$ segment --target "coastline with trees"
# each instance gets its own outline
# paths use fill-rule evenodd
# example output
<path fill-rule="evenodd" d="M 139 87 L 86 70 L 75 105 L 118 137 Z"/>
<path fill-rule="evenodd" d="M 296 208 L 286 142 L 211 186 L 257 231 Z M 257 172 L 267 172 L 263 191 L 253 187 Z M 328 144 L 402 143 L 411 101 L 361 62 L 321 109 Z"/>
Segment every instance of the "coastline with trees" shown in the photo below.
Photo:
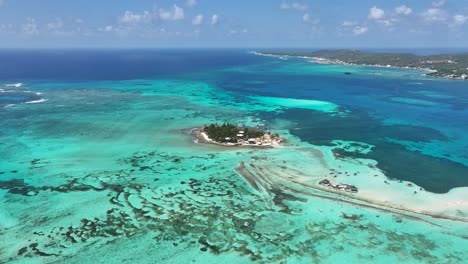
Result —
<path fill-rule="evenodd" d="M 327 64 L 352 65 L 380 67 L 392 67 L 417 69 L 423 71 L 427 71 L 426 76 L 433 77 L 438 77 L 454 79 L 468 80 L 468 53 L 458 54 L 419 55 L 408 53 L 377 53 L 343 49 L 345 50 L 329 50 L 307 51 L 294 50 L 288 51 L 273 51 L 257 52 L 258 55 L 271 56 L 278 56 L 284 59 L 287 57 L 300 57 L 309 59 L 313 59 L 316 63 Z"/>

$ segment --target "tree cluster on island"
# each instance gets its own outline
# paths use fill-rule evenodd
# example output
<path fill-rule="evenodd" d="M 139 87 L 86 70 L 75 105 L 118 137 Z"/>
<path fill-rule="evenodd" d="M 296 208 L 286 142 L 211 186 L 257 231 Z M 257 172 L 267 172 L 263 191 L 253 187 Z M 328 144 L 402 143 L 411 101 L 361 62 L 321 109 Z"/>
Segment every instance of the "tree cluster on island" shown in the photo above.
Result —
<path fill-rule="evenodd" d="M 379 53 L 365 52 L 357 50 L 320 50 L 318 51 L 285 51 L 265 52 L 265 54 L 284 56 L 295 56 L 317 58 L 321 58 L 330 60 L 332 64 L 336 62 L 359 65 L 364 65 L 385 66 L 389 65 L 394 67 L 428 69 L 434 71 L 427 74 L 428 76 L 456 78 L 461 79 L 468 79 L 468 53 L 458 54 L 423 55 L 418 55 L 407 53 Z"/>
<path fill-rule="evenodd" d="M 203 130 L 207 135 L 211 139 L 217 142 L 223 142 L 236 143 L 240 140 L 247 140 L 253 138 L 259 138 L 265 135 L 266 133 L 265 131 L 257 129 L 240 127 L 230 123 L 224 123 L 221 125 L 215 124 L 211 124 L 203 128 Z"/>

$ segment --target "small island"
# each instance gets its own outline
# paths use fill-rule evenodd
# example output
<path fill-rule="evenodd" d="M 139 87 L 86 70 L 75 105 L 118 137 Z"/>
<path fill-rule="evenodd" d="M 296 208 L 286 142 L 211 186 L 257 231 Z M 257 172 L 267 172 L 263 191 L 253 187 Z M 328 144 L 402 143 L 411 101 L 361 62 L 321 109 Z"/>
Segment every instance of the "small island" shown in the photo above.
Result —
<path fill-rule="evenodd" d="M 221 125 L 215 124 L 205 125 L 203 128 L 195 129 L 193 133 L 199 142 L 214 144 L 225 146 L 229 146 L 270 147 L 279 145 L 283 140 L 278 134 L 272 133 L 269 131 L 264 131 L 257 126 L 257 128 L 240 127 L 236 125 L 228 123 L 224 123 Z"/>

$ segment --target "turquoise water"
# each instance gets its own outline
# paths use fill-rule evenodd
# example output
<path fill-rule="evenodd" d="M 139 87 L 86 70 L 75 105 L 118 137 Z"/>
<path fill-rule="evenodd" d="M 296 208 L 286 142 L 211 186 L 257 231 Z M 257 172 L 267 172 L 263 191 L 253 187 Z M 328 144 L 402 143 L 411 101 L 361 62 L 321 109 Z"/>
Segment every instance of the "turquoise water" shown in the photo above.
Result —
<path fill-rule="evenodd" d="M 241 51 L 116 51 L 110 55 L 92 51 L 93 59 L 71 51 L 57 54 L 12 54 L 15 69 L 5 71 L 1 85 L 20 82 L 26 84 L 20 88 L 1 87 L 5 91 L 34 94 L 34 98 L 0 96 L 4 106 L 0 112 L 0 263 L 334 263 L 464 263 L 468 250 L 468 187 L 468 98 L 466 82 L 424 78 L 419 71 L 315 64 L 299 59 L 282 60 L 260 57 Z M 228 121 L 249 126 L 259 125 L 280 133 L 287 141 L 282 147 L 271 149 L 234 149 L 197 143 L 189 131 L 205 124 Z M 314 187 L 318 180 L 330 175 L 330 169 L 350 171 L 350 177 L 344 171 L 332 179 L 355 184 L 362 192 L 362 197 L 332 193 Z M 369 200 L 373 191 L 385 193 L 391 187 L 390 194 L 412 197 L 403 203 L 389 199 L 389 206 L 383 201 L 376 203 Z M 414 204 L 424 204 L 425 197 L 445 202 L 446 208 L 420 209 Z M 26 66 L 23 55 L 37 62 L 38 67 Z M 418 187 L 408 190 L 407 181 Z M 88 67 L 77 67 L 78 62 Z M 27 104 L 42 99 L 47 101 Z"/>

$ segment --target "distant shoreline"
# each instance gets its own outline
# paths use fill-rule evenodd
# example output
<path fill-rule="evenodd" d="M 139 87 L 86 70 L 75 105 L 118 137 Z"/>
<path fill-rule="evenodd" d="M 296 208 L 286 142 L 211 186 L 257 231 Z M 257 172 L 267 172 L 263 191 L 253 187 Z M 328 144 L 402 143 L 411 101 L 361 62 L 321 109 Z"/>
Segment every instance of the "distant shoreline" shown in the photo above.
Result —
<path fill-rule="evenodd" d="M 308 59 L 320 64 L 356 66 L 363 66 L 383 68 L 414 69 L 423 72 L 423 76 L 428 77 L 461 80 L 468 80 L 468 67 L 459 66 L 461 70 L 467 72 L 459 75 L 453 74 L 459 70 L 455 69 L 451 70 L 453 73 L 442 73 L 438 70 L 427 66 L 421 67 L 406 65 L 396 65 L 389 63 L 362 63 L 349 61 L 352 59 L 340 58 L 340 55 L 344 57 L 346 53 L 342 54 L 335 54 L 332 56 L 318 56 L 322 53 L 327 52 L 332 55 L 334 51 L 317 51 L 310 54 L 312 55 L 283 52 L 262 52 L 254 51 L 253 54 L 260 56 L 275 57 L 286 61 L 287 57 Z M 402 54 L 395 53 L 393 57 L 398 58 L 398 56 L 410 56 L 413 58 L 425 58 L 425 56 Z M 362 54 L 367 57 L 373 57 L 373 53 L 367 53 L 355 51 L 346 51 L 354 55 L 355 53 Z M 456 64 L 449 60 L 448 59 L 435 62 L 432 64 L 437 65 L 448 63 Z M 434 55 L 437 56 L 453 57 L 458 55 Z M 376 53 L 375 57 L 383 56 L 383 54 Z M 433 61 L 425 61 L 428 63 Z M 338 52 L 345 52 L 343 51 L 335 51 Z M 388 54 L 384 55 L 388 57 Z M 355 60 L 359 61 L 359 58 Z"/>

